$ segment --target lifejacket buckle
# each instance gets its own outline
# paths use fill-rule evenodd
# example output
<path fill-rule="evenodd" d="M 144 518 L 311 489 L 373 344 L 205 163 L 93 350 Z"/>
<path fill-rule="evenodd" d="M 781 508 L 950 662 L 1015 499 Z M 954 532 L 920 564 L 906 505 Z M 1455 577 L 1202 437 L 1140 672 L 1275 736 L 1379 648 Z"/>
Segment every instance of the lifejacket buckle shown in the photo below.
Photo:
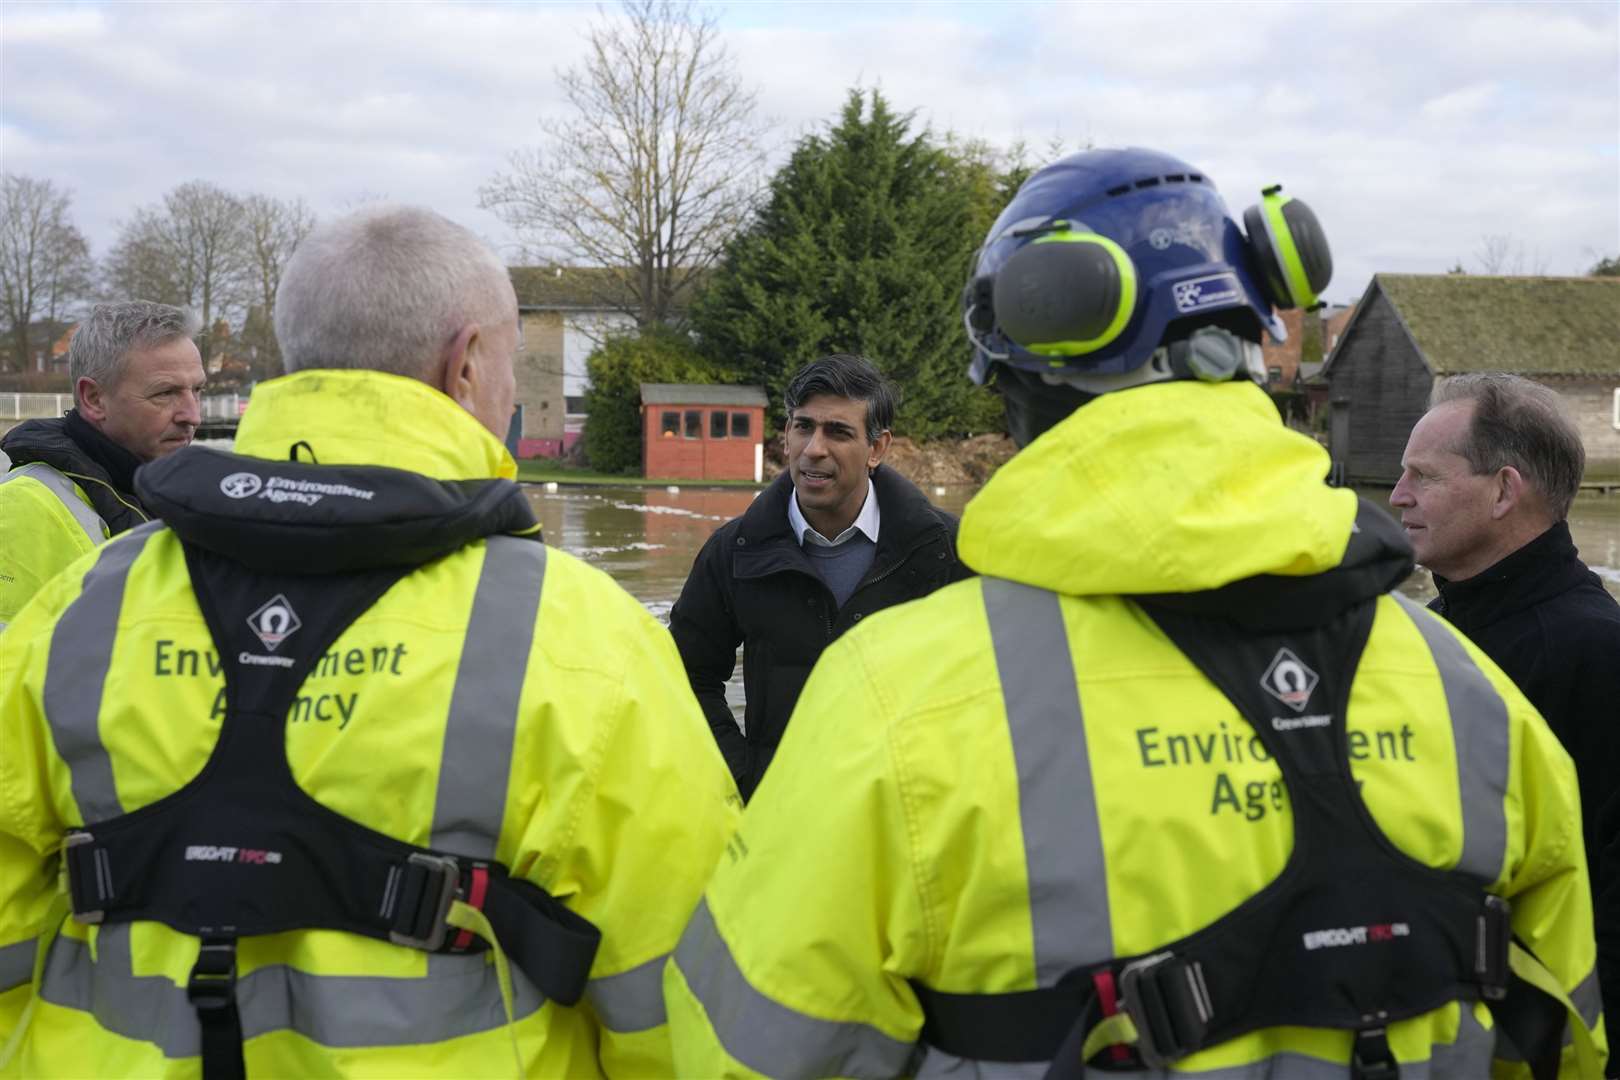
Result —
<path fill-rule="evenodd" d="M 1507 996 L 1510 979 L 1509 953 L 1511 941 L 1511 905 L 1505 898 L 1487 893 L 1483 910 L 1476 920 L 1475 974 L 1479 983 L 1482 997 L 1489 1001 L 1501 1001 Z"/>
<path fill-rule="evenodd" d="M 1171 953 L 1163 951 L 1126 965 L 1120 976 L 1120 1007 L 1130 1016 L 1138 1034 L 1137 1053 L 1148 1068 L 1161 1068 L 1199 1048 L 1213 1016 L 1213 1011 L 1201 964 L 1180 960 Z"/>
<path fill-rule="evenodd" d="M 111 893 L 110 868 L 104 851 L 74 852 L 73 849 L 96 842 L 93 834 L 87 830 L 69 831 L 64 837 L 60 870 L 64 890 L 68 896 L 73 918 L 81 924 L 98 924 L 104 921 L 105 911 L 104 907 L 88 908 L 90 901 L 86 891 L 90 886 L 83 874 L 92 873 L 95 884 L 95 896 L 103 903 Z M 82 872 L 76 869 L 81 855 L 90 855 L 91 865 Z"/>
<path fill-rule="evenodd" d="M 439 951 L 443 946 L 450 928 L 446 920 L 456 897 L 460 879 L 460 866 L 455 858 L 416 852 L 408 856 L 399 881 L 391 881 L 389 892 L 393 905 L 393 927 L 388 935 L 394 943 L 431 952 Z"/>
<path fill-rule="evenodd" d="M 186 991 L 188 1001 L 199 1011 L 229 1007 L 234 1003 L 237 978 L 236 949 L 235 938 L 205 937 L 200 944 L 198 958 L 189 976 Z"/>

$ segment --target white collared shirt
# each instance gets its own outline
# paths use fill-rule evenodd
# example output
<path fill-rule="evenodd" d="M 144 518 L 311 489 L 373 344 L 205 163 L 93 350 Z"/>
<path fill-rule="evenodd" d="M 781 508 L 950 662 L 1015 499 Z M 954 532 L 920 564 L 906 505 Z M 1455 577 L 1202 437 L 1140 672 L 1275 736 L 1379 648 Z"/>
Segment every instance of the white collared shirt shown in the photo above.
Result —
<path fill-rule="evenodd" d="M 880 521 L 880 512 L 872 483 L 869 477 L 866 496 L 861 510 L 853 523 L 835 538 L 829 539 L 810 526 L 798 505 L 796 491 L 789 501 L 788 514 L 790 526 L 801 546 L 807 542 L 823 546 L 836 546 L 850 539 L 856 531 L 863 533 L 875 544 L 878 540 Z"/>

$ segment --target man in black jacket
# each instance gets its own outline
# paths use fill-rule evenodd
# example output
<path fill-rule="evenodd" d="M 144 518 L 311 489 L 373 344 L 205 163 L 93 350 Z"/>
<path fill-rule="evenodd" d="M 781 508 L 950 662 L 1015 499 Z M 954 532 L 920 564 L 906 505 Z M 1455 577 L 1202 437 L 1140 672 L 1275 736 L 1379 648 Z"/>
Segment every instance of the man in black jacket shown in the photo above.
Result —
<path fill-rule="evenodd" d="M 692 685 L 744 799 L 751 796 L 781 739 L 804 682 L 825 647 L 869 613 L 923 596 L 946 583 L 972 575 L 955 558 L 956 519 L 931 505 L 913 483 L 881 464 L 890 444 L 894 394 L 868 359 L 848 354 L 834 354 L 812 362 L 794 376 L 785 393 L 788 418 L 785 442 L 788 467 L 744 514 L 721 527 L 707 540 L 671 613 L 670 626 Z M 738 643 L 744 644 L 745 731 L 739 730 L 725 699 L 725 684 L 734 671 Z"/>
<path fill-rule="evenodd" d="M 1565 520 L 1582 476 L 1585 455 L 1580 436 L 1551 389 L 1512 375 L 1479 372 L 1437 382 L 1428 411 L 1412 431 L 1403 460 L 1403 474 L 1390 498 L 1413 545 L 1417 561 L 1432 572 L 1439 595 L 1429 606 L 1464 632 L 1513 679 L 1565 745 L 1577 767 L 1588 864 L 1592 871 L 1601 987 L 1612 1029 L 1620 1014 L 1620 700 L 1620 606 L 1578 557 Z"/>
<path fill-rule="evenodd" d="M 132 483 L 136 468 L 190 444 L 201 418 L 199 398 L 206 376 L 193 338 L 198 323 L 191 313 L 165 304 L 137 300 L 96 305 L 74 334 L 67 357 L 76 406 L 60 418 L 28 420 L 7 433 L 0 446 L 11 462 L 10 471 L 0 475 L 0 628 L 9 623 L 39 588 L 84 552 L 148 519 Z"/>

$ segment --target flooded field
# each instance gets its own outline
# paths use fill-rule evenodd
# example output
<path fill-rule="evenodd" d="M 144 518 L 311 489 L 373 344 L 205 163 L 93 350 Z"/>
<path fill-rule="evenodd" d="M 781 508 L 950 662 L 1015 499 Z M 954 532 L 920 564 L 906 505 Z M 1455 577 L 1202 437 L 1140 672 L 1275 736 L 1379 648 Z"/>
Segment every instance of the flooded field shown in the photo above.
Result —
<path fill-rule="evenodd" d="M 549 542 L 579 556 L 607 572 L 665 622 L 699 550 L 712 531 L 747 508 L 757 494 L 751 489 L 682 488 L 674 493 L 661 488 L 619 487 L 562 487 L 550 494 L 536 484 L 526 487 Z M 1572 533 L 1583 558 L 1603 578 L 1609 591 L 1620 598 L 1620 496 L 1581 496 L 1569 516 Z M 976 489 L 971 487 L 932 488 L 930 496 L 936 504 L 958 515 Z M 1410 595 L 1426 601 L 1435 594 L 1427 571 L 1417 570 L 1401 588 Z M 740 716 L 742 700 L 740 664 L 727 692 L 734 709 Z M 1387 506 L 1387 491 L 1363 491 L 1364 496 Z"/>
<path fill-rule="evenodd" d="M 663 619 L 678 595 L 700 546 L 715 528 L 747 509 L 756 492 L 742 489 L 681 488 L 678 492 L 636 487 L 562 487 L 553 494 L 531 484 L 527 489 L 548 541 L 602 568 Z M 1570 516 L 1571 531 L 1583 558 L 1604 579 L 1609 591 L 1620 598 L 1620 495 L 1579 497 Z M 958 515 L 976 488 L 955 486 L 929 491 L 933 502 Z M 1403 587 L 1403 591 L 1426 600 L 1434 594 L 1428 573 L 1419 569 Z M 1366 490 L 1361 494 L 1386 506 L 1387 491 Z"/>
<path fill-rule="evenodd" d="M 549 493 L 532 483 L 527 492 L 551 543 L 602 568 L 664 620 L 677 597 L 698 552 L 710 533 L 748 508 L 755 491 L 686 486 L 673 494 L 662 487 L 565 487 Z M 1620 495 L 1580 495 L 1570 513 L 1570 529 L 1583 558 L 1615 596 L 1620 597 Z M 929 491 L 934 503 L 960 514 L 975 487 L 946 487 Z M 1426 571 L 1418 569 L 1402 588 L 1413 597 L 1435 596 Z M 1369 498 L 1382 505 L 1389 492 L 1363 491 Z"/>

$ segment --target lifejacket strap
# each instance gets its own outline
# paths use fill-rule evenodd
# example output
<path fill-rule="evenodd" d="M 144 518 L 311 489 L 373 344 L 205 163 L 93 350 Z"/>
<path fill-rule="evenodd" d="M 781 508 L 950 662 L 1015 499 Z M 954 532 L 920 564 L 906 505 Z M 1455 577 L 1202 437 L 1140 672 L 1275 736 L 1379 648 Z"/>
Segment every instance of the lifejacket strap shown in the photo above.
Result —
<path fill-rule="evenodd" d="M 236 996 L 237 972 L 236 938 L 223 936 L 202 937 L 198 958 L 189 975 L 186 993 L 197 1014 L 201 1038 L 202 1071 L 204 1080 L 245 1080 L 242 1027 Z"/>

